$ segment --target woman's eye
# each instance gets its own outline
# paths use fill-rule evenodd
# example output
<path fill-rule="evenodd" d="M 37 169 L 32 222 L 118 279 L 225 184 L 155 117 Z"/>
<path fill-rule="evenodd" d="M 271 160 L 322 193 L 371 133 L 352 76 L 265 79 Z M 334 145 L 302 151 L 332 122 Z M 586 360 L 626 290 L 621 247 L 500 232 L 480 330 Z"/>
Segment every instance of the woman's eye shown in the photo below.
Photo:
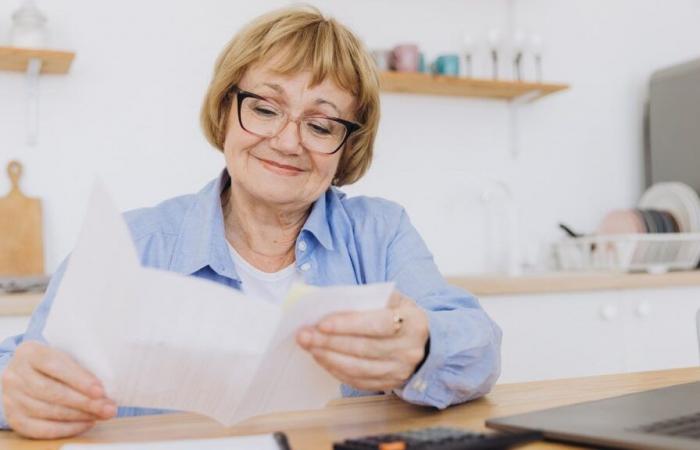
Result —
<path fill-rule="evenodd" d="M 326 135 L 331 134 L 331 130 L 329 128 L 318 123 L 310 122 L 308 125 L 314 133 L 321 135 Z"/>
<path fill-rule="evenodd" d="M 254 108 L 254 110 L 258 115 L 265 117 L 273 117 L 279 114 L 278 113 L 278 112 L 268 107 L 260 106 L 258 106 Z"/>

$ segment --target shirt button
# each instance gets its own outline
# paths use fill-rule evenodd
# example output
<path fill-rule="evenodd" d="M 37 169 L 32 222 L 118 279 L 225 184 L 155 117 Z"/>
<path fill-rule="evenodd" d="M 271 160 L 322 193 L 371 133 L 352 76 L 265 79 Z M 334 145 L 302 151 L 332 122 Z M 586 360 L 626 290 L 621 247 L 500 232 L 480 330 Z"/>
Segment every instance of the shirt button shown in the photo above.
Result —
<path fill-rule="evenodd" d="M 420 379 L 416 379 L 412 384 L 413 384 L 413 388 L 419 391 L 421 391 L 421 389 L 422 383 Z"/>
<path fill-rule="evenodd" d="M 305 241 L 304 242 L 303 240 L 298 243 L 298 249 L 303 252 L 307 249 L 307 245 Z"/>
<path fill-rule="evenodd" d="M 303 263 L 300 267 L 300 268 L 302 271 L 306 271 L 310 270 L 311 266 L 309 263 Z"/>

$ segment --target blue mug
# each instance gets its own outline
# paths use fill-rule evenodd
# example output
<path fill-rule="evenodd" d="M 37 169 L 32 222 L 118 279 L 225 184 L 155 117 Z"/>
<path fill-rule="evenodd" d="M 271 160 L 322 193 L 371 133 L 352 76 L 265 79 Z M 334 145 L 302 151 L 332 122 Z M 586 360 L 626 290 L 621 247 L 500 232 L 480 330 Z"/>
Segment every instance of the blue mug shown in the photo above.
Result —
<path fill-rule="evenodd" d="M 459 72 L 460 60 L 459 55 L 455 54 L 444 54 L 446 55 L 441 55 L 435 60 L 434 65 L 435 71 L 440 74 L 454 76 L 459 76 Z"/>
<path fill-rule="evenodd" d="M 426 59 L 424 53 L 420 52 L 419 55 L 418 68 L 418 72 L 429 72 L 428 68 L 426 64 Z"/>

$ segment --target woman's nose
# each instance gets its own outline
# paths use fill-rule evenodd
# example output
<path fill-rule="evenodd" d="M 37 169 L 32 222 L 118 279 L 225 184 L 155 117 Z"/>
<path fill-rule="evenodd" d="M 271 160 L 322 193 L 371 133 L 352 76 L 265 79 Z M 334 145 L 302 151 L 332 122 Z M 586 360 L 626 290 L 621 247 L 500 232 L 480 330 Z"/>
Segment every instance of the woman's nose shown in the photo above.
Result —
<path fill-rule="evenodd" d="M 300 154 L 303 150 L 300 137 L 299 128 L 297 123 L 293 121 L 289 121 L 283 129 L 276 136 L 271 139 L 271 146 L 275 149 L 282 152 L 290 154 Z"/>

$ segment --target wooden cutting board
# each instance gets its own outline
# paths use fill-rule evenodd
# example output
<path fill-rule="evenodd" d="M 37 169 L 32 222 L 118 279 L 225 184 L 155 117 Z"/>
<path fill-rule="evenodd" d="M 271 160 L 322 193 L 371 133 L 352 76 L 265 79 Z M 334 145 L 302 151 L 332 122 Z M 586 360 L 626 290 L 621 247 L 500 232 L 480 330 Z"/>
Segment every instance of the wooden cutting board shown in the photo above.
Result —
<path fill-rule="evenodd" d="M 7 170 L 11 183 L 11 190 L 6 196 L 0 198 L 0 276 L 11 276 L 38 275 L 44 273 L 44 263 L 41 202 L 39 199 L 27 197 L 20 191 L 19 184 L 23 169 L 21 163 L 12 160 L 7 166 Z"/>

